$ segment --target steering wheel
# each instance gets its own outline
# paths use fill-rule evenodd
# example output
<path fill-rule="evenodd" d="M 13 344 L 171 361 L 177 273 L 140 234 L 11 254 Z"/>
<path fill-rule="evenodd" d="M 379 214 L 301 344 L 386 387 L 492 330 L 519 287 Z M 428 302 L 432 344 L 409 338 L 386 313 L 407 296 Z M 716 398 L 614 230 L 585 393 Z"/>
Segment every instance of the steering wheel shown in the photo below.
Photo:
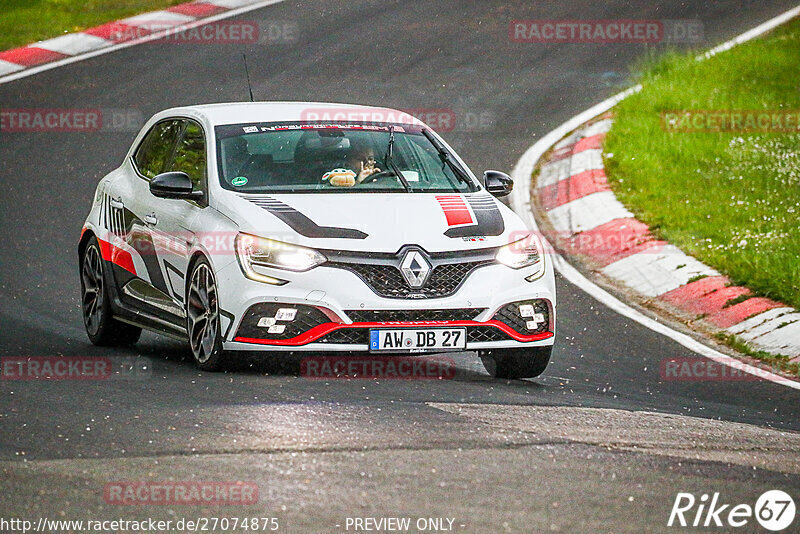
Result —
<path fill-rule="evenodd" d="M 370 184 L 375 183 L 381 180 L 384 180 L 388 178 L 392 178 L 399 181 L 399 180 L 395 173 L 389 169 L 385 171 L 381 171 L 373 174 L 364 179 L 360 184 Z"/>

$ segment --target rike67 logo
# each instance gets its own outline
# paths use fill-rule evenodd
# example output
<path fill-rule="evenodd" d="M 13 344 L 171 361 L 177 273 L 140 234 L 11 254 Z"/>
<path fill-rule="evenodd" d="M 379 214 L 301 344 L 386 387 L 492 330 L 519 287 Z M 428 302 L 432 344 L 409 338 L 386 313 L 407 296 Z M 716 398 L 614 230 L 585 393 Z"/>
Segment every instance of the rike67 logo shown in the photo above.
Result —
<path fill-rule="evenodd" d="M 780 490 L 770 490 L 762 494 L 757 500 L 754 507 L 744 503 L 735 505 L 723 503 L 720 499 L 720 495 L 717 491 L 711 496 L 704 494 L 698 499 L 691 493 L 678 493 L 674 502 L 667 525 L 672 526 L 709 528 L 707 527 L 732 527 L 737 528 L 749 525 L 753 517 L 764 529 L 775 532 L 785 530 L 793 523 L 796 512 L 795 503 L 790 495 Z"/>

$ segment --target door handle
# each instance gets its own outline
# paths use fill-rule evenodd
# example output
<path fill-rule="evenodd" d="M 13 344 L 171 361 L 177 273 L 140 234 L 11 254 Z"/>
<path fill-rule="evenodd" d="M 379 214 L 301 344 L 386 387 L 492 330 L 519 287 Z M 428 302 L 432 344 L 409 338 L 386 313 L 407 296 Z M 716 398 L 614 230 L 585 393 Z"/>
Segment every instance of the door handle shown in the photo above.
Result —
<path fill-rule="evenodd" d="M 121 199 L 121 197 L 117 199 L 111 198 L 110 197 L 109 203 L 112 208 L 118 209 L 122 209 L 124 208 L 124 204 Z"/>
<path fill-rule="evenodd" d="M 157 225 L 158 221 L 158 219 L 155 213 L 150 213 L 152 214 L 145 215 L 143 218 L 146 223 L 152 225 Z"/>

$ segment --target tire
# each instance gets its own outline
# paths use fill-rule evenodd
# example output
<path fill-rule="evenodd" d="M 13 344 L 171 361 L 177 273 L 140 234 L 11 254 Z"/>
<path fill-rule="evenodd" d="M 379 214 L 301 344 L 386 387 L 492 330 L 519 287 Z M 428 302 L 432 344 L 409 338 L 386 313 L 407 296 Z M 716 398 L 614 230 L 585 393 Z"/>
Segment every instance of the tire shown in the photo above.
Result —
<path fill-rule="evenodd" d="M 548 365 L 552 351 L 552 346 L 540 347 L 503 349 L 480 351 L 479 355 L 486 370 L 491 376 L 504 379 L 533 378 L 542 374 Z"/>
<path fill-rule="evenodd" d="M 207 259 L 202 258 L 193 264 L 187 285 L 186 298 L 187 331 L 190 346 L 196 366 L 201 370 L 213 372 L 221 370 L 225 361 L 225 354 L 222 348 L 222 340 L 216 279 L 211 266 Z"/>
<path fill-rule="evenodd" d="M 141 328 L 121 322 L 112 316 L 110 299 L 108 293 L 107 280 L 112 278 L 105 273 L 106 265 L 102 258 L 97 239 L 93 237 L 86 247 L 81 258 L 80 267 L 81 289 L 81 308 L 87 334 L 92 344 L 99 346 L 118 346 L 131 345 L 137 342 L 142 332 Z"/>

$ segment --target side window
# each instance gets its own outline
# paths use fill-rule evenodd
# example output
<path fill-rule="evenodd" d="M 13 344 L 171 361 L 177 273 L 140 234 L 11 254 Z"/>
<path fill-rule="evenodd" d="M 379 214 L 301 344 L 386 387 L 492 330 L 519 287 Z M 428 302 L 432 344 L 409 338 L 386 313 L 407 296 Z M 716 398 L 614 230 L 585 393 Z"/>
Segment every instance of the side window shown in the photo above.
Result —
<path fill-rule="evenodd" d="M 178 145 L 170 171 L 181 171 L 186 173 L 193 182 L 195 190 L 206 191 L 206 162 L 205 141 L 202 129 L 198 124 L 192 121 L 187 121 L 185 130 L 183 136 Z"/>
<path fill-rule="evenodd" d="M 157 124 L 148 132 L 134 155 L 134 160 L 140 173 L 150 179 L 163 172 L 166 165 L 171 155 L 180 130 L 181 122 L 176 120 L 167 120 Z"/>

